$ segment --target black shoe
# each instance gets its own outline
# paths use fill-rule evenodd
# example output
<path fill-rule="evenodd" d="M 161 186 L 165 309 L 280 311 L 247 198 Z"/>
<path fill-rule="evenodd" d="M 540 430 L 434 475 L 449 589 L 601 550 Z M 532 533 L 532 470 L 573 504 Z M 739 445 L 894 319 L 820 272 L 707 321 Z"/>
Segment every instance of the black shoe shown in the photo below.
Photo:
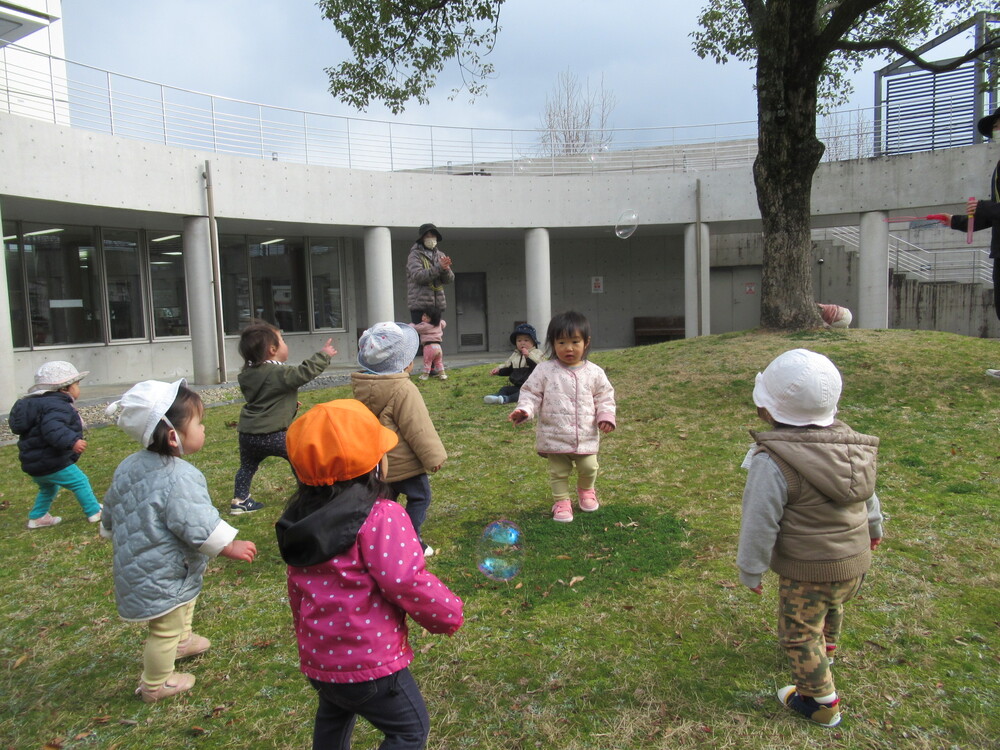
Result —
<path fill-rule="evenodd" d="M 836 726 L 841 720 L 841 715 L 839 711 L 839 701 L 829 704 L 817 702 L 813 697 L 799 696 L 795 685 L 782 687 L 777 693 L 778 700 L 791 709 L 799 713 L 814 722 L 828 728 Z"/>

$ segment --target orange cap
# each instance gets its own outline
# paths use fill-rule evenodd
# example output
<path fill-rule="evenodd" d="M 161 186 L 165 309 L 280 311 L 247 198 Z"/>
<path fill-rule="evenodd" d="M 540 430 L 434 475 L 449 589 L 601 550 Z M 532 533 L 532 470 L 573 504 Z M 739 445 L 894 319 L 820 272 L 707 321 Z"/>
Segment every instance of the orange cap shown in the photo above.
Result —
<path fill-rule="evenodd" d="M 383 455 L 397 444 L 398 438 L 395 432 L 383 426 L 368 408 L 355 399 L 341 399 L 315 405 L 289 427 L 286 440 L 289 459 L 300 481 L 309 486 L 326 486 L 367 474 L 377 466 Z"/>

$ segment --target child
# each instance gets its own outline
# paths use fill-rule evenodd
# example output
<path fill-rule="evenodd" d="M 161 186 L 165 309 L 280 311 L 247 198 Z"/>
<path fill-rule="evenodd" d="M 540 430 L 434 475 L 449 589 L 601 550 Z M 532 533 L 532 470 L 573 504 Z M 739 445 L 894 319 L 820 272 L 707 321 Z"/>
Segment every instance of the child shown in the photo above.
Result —
<path fill-rule="evenodd" d="M 356 716 L 361 715 L 387 736 L 381 747 L 424 748 L 429 731 L 429 718 L 421 693 L 408 668 L 414 654 L 408 642 L 406 614 L 432 633 L 453 634 L 463 623 L 463 602 L 425 568 L 418 534 L 403 509 L 389 499 L 394 494 L 382 481 L 386 452 L 397 444 L 397 435 L 379 422 L 363 404 L 350 398 L 316 405 L 294 422 L 288 431 L 288 453 L 300 484 L 276 526 L 278 546 L 287 567 L 287 589 L 298 646 L 300 667 L 319 695 L 312 748 L 348 748 Z"/>
<path fill-rule="evenodd" d="M 501 404 L 514 402 L 518 400 L 521 387 L 533 371 L 535 366 L 546 359 L 544 354 L 538 347 L 537 333 L 534 327 L 526 323 L 517 324 L 509 339 L 516 350 L 503 364 L 491 370 L 491 375 L 509 376 L 510 385 L 501 386 L 498 392 L 484 397 L 484 404 Z"/>
<path fill-rule="evenodd" d="M 768 432 L 750 432 L 755 441 L 742 465 L 749 470 L 745 488 L 737 563 L 741 582 L 757 594 L 762 593 L 762 575 L 769 567 L 779 575 L 779 640 L 790 661 L 795 684 L 781 688 L 776 695 L 783 704 L 823 726 L 832 727 L 840 722 L 839 700 L 829 666 L 841 631 L 844 604 L 857 594 L 871 562 L 871 553 L 881 541 L 883 517 L 874 491 L 878 438 L 858 433 L 834 418 L 842 387 L 841 374 L 827 357 L 802 348 L 780 354 L 756 379 L 753 396 L 760 417 L 773 427 Z"/>
<path fill-rule="evenodd" d="M 76 464 L 88 445 L 83 436 L 83 422 L 74 404 L 80 394 L 79 383 L 90 371 L 79 372 L 70 362 L 52 361 L 42 365 L 35 374 L 35 382 L 27 395 L 16 402 L 9 415 L 10 430 L 19 436 L 18 445 L 22 470 L 31 477 L 39 489 L 27 522 L 28 529 L 38 529 L 57 525 L 62 519 L 49 513 L 52 503 L 62 486 L 73 492 L 89 522 L 95 523 L 101 520 L 101 507 L 84 472 Z"/>
<path fill-rule="evenodd" d="M 546 336 L 547 352 L 554 353 L 557 359 L 538 364 L 521 389 L 517 407 L 508 417 L 516 426 L 538 415 L 536 449 L 540 456 L 548 458 L 550 481 L 554 503 L 552 507 L 553 521 L 570 522 L 574 519 L 567 480 L 575 463 L 577 470 L 577 495 L 581 511 L 592 512 L 599 509 L 595 486 L 598 469 L 597 454 L 601 433 L 611 433 L 616 427 L 616 405 L 613 387 L 602 369 L 586 359 L 592 342 L 590 323 L 582 314 L 571 311 L 557 315 L 550 321 Z"/>
<path fill-rule="evenodd" d="M 229 508 L 232 516 L 263 509 L 264 504 L 253 500 L 249 488 L 262 460 L 271 456 L 287 459 L 284 434 L 296 415 L 298 406 L 297 395 L 298 388 L 321 375 L 337 352 L 331 345 L 333 339 L 328 339 L 323 348 L 296 367 L 286 366 L 289 351 L 278 328 L 263 321 L 254 321 L 241 332 L 239 351 L 245 363 L 237 379 L 246 402 L 241 411 L 238 426 L 240 466 L 235 476 L 234 497 Z"/>
<path fill-rule="evenodd" d="M 137 693 L 148 704 L 190 689 L 196 681 L 192 674 L 174 672 L 174 660 L 199 655 L 210 648 L 210 640 L 192 632 L 193 612 L 208 561 L 217 555 L 252 562 L 257 554 L 254 542 L 235 540 L 238 531 L 222 520 L 213 504 L 203 474 L 178 456 L 194 454 L 204 446 L 203 401 L 182 379 L 171 383 L 144 380 L 107 408 L 109 416 L 120 407 L 118 426 L 144 448 L 124 459 L 117 468 L 106 496 L 100 535 L 113 539 L 113 570 L 118 614 L 127 621 L 148 623 L 149 633 L 144 647 L 143 669 Z"/>
<path fill-rule="evenodd" d="M 444 370 L 441 344 L 446 321 L 442 320 L 440 310 L 430 309 L 422 313 L 421 322 L 413 325 L 419 335 L 419 342 L 422 347 L 424 364 L 422 373 L 419 377 L 420 380 L 426 380 L 430 377 L 435 376 L 442 380 L 447 380 L 447 375 Z"/>
<path fill-rule="evenodd" d="M 432 422 L 421 394 L 409 377 L 418 345 L 418 334 L 409 324 L 382 322 L 364 332 L 359 342 L 358 362 L 365 372 L 351 374 L 353 395 L 372 411 L 382 424 L 398 434 L 399 442 L 388 454 L 388 468 L 385 480 L 393 490 L 388 497 L 394 500 L 402 494 L 406 496 L 406 511 L 419 538 L 431 499 L 431 491 L 428 474 L 438 471 L 448 456 Z M 433 548 L 421 542 L 426 558 L 434 554 Z"/>
<path fill-rule="evenodd" d="M 821 317 L 825 326 L 831 328 L 845 329 L 850 327 L 853 317 L 852 313 L 848 308 L 832 304 L 825 304 L 817 303 Z"/>

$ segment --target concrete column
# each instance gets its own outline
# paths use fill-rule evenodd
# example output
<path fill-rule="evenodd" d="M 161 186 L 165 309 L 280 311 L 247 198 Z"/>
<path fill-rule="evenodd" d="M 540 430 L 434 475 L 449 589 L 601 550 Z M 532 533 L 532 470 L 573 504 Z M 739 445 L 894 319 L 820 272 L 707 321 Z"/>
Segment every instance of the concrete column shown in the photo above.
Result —
<path fill-rule="evenodd" d="M 364 230 L 364 248 L 366 271 L 367 309 L 367 320 L 359 320 L 358 328 L 367 328 L 375 323 L 395 320 L 393 297 L 393 281 L 390 230 L 386 227 L 371 227 Z M 409 322 L 408 311 L 401 322 Z"/>
<path fill-rule="evenodd" d="M 216 333 L 215 294 L 213 279 L 210 231 L 210 220 L 204 216 L 184 217 L 182 248 L 184 264 L 192 351 L 192 381 L 196 384 L 214 384 L 219 382 L 219 359 Z"/>
<path fill-rule="evenodd" d="M 525 230 L 526 314 L 527 322 L 537 328 L 540 337 L 544 339 L 545 331 L 552 316 L 551 299 L 551 277 L 549 235 L 546 228 L 534 228 Z"/>
<path fill-rule="evenodd" d="M 16 400 L 18 395 L 25 392 L 31 383 L 23 384 L 19 390 L 16 380 L 12 330 L 10 315 L 11 309 L 6 268 L 6 257 L 0 263 L 0 413 L 7 414 Z M 2 227 L 2 214 L 0 214 L 0 227 Z M 24 304 L 24 300 L 18 300 L 18 304 Z M 4 249 L 7 243 L 3 243 Z"/>
<path fill-rule="evenodd" d="M 876 329 L 888 329 L 888 304 L 889 230 L 886 212 L 877 211 L 862 214 L 859 227 L 858 306 L 855 326 L 859 328 Z"/>
<path fill-rule="evenodd" d="M 684 236 L 684 291 L 685 337 L 690 338 L 710 334 L 710 277 L 709 226 L 703 222 L 686 225 Z"/>

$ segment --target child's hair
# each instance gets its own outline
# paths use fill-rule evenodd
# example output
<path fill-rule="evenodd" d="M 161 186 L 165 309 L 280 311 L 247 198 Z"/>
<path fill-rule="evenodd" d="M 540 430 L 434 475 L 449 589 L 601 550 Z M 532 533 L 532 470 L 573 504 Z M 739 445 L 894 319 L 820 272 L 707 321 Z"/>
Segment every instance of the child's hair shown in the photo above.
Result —
<path fill-rule="evenodd" d="M 378 466 L 366 475 L 324 486 L 316 486 L 299 483 L 298 488 L 288 501 L 286 505 L 286 512 L 293 511 L 292 515 L 298 518 L 304 518 L 327 504 L 352 487 L 359 485 L 365 487 L 365 497 L 372 502 L 381 498 L 391 498 L 394 494 L 391 488 L 384 480 Z"/>
<path fill-rule="evenodd" d="M 579 335 L 585 342 L 585 348 L 582 359 L 586 360 L 590 349 L 591 329 L 589 321 L 583 314 L 573 311 L 567 311 L 556 315 L 551 320 L 548 326 L 546 336 L 546 348 L 548 356 L 554 356 L 556 339 L 565 336 Z"/>
<path fill-rule="evenodd" d="M 182 431 L 194 416 L 201 416 L 204 412 L 204 404 L 199 394 L 186 386 L 180 385 L 173 403 L 153 430 L 151 441 L 147 449 L 162 456 L 169 457 L 177 455 L 177 447 L 169 444 L 169 434 L 171 429 Z"/>
<path fill-rule="evenodd" d="M 263 320 L 255 319 L 245 328 L 241 332 L 239 347 L 239 352 L 244 361 L 244 369 L 258 365 L 266 360 L 271 349 L 279 346 L 279 328 Z"/>
<path fill-rule="evenodd" d="M 429 323 L 434 326 L 439 325 L 441 320 L 441 312 L 436 309 L 427 309 L 423 311 L 423 314 L 427 315 L 429 319 Z"/>

